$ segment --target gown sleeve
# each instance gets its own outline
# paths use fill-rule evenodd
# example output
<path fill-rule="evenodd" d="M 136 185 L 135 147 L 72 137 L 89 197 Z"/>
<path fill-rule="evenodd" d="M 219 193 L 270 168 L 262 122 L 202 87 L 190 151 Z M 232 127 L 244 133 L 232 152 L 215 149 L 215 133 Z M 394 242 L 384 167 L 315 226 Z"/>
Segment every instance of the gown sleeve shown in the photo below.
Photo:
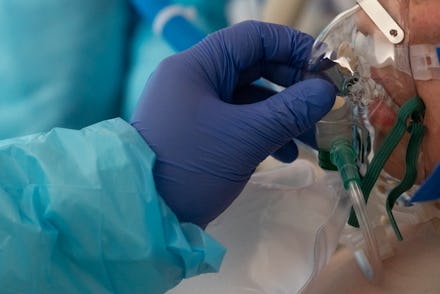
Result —
<path fill-rule="evenodd" d="M 55 129 L 49 132 L 0 141 L 0 283 L 3 293 L 86 293 L 163 293 L 178 284 L 182 279 L 207 272 L 218 271 L 226 249 L 197 226 L 187 223 L 180 223 L 158 194 L 155 188 L 152 173 L 155 155 L 135 129 L 121 119 L 114 119 L 101 122 L 81 130 Z"/>

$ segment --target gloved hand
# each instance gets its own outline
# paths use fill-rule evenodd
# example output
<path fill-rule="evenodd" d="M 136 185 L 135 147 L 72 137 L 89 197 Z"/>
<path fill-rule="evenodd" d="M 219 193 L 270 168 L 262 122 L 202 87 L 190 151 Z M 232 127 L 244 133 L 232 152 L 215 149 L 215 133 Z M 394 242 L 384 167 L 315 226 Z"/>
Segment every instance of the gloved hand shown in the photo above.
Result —
<path fill-rule="evenodd" d="M 325 80 L 315 79 L 300 81 L 302 68 L 306 65 L 313 41 L 310 36 L 280 25 L 247 21 L 212 34 L 191 49 L 165 59 L 150 78 L 132 119 L 132 123 L 156 154 L 157 158 L 153 172 L 158 191 L 181 222 L 191 222 L 204 227 L 229 206 L 242 190 L 259 163 L 271 154 L 286 162 L 292 162 L 297 156 L 297 147 L 292 139 L 300 136 L 309 130 L 313 130 L 315 123 L 331 109 L 335 96 L 335 87 Z M 266 91 L 258 91 L 250 84 L 261 77 L 265 78 L 288 88 L 277 94 Z"/>

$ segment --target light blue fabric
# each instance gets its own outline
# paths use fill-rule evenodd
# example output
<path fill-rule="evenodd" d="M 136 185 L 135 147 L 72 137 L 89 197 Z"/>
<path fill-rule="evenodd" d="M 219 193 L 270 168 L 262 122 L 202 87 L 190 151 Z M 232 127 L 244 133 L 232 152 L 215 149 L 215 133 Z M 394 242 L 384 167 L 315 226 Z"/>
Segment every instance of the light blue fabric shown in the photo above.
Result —
<path fill-rule="evenodd" d="M 17 0 L 0 0 L 0 139 L 43 131 L 48 131 L 54 127 L 80 128 L 102 120 L 118 116 L 120 108 L 127 56 L 130 19 L 130 4 L 128 0 L 41 0 L 37 1 Z"/>
<path fill-rule="evenodd" d="M 156 192 L 151 171 L 155 158 L 154 154 L 134 128 L 119 118 L 102 122 L 79 131 L 60 128 L 44 133 L 0 141 L 0 287 L 2 293 L 163 293 L 178 283 L 182 278 L 219 269 L 225 249 L 195 225 L 178 223 L 177 219 Z"/>
<path fill-rule="evenodd" d="M 175 53 L 175 51 L 159 36 L 155 35 L 148 24 L 140 23 L 136 28 L 134 33 L 131 51 L 132 64 L 131 65 L 127 77 L 125 92 L 125 98 L 123 102 L 122 117 L 127 120 L 130 119 L 138 102 L 140 96 L 149 77 L 162 59 Z"/>
<path fill-rule="evenodd" d="M 146 81 L 160 62 L 160 61 L 176 52 L 162 36 L 155 35 L 152 30 L 150 20 L 145 20 L 137 25 L 133 37 L 130 54 L 131 60 L 126 82 L 121 116 L 126 120 L 130 119 L 144 87 Z M 226 18 L 226 6 L 229 0 L 215 0 L 211 1 L 199 0 L 171 0 L 170 4 L 178 4 L 187 7 L 194 7 L 197 12 L 197 16 L 193 21 L 194 25 L 202 31 L 209 33 L 222 28 L 228 25 Z M 132 0 L 132 2 L 137 2 L 142 3 L 148 10 L 148 5 L 152 5 L 154 1 Z"/>
<path fill-rule="evenodd" d="M 132 47 L 131 42 L 132 9 L 130 0 L 41 0 L 37 1 L 15 0 L 0 0 L 0 139 L 24 135 L 42 131 L 48 131 L 54 127 L 81 128 L 99 121 L 119 116 L 129 119 L 147 78 L 161 60 L 174 52 L 161 37 L 151 35 L 150 23 L 140 24 Z M 227 0 L 206 1 L 202 0 L 172 0 L 171 3 L 193 6 L 197 9 L 198 16 L 194 21 L 197 26 L 209 32 L 226 26 L 225 7 Z M 127 98 L 122 100 L 126 88 Z M 131 58 L 129 50 L 134 46 Z M 127 74 L 129 65 L 133 69 Z"/>

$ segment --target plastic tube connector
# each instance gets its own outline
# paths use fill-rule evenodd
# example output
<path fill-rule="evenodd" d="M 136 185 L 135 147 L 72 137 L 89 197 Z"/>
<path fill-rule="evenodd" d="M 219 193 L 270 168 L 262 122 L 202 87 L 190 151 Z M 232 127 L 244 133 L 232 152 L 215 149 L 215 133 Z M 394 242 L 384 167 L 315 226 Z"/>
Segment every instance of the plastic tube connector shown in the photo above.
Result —
<path fill-rule="evenodd" d="M 379 281 L 381 274 L 381 261 L 379 253 L 377 241 L 374 234 L 373 229 L 369 220 L 364 196 L 360 187 L 361 182 L 356 162 L 356 154 L 349 139 L 341 137 L 334 140 L 331 146 L 330 153 L 330 157 L 332 162 L 337 168 L 344 184 L 345 189 L 349 191 L 350 197 L 352 201 L 353 208 L 359 221 L 360 226 L 364 239 L 366 252 L 363 252 L 363 249 L 356 253 L 356 258 L 361 269 L 368 280 L 372 282 L 376 282 Z"/>
<path fill-rule="evenodd" d="M 332 144 L 330 151 L 330 157 L 331 161 L 337 168 L 339 172 L 344 184 L 344 188 L 348 190 L 350 182 L 354 181 L 358 184 L 360 184 L 360 178 L 358 169 L 356 163 L 357 157 L 352 145 L 348 139 L 344 138 L 337 138 Z"/>

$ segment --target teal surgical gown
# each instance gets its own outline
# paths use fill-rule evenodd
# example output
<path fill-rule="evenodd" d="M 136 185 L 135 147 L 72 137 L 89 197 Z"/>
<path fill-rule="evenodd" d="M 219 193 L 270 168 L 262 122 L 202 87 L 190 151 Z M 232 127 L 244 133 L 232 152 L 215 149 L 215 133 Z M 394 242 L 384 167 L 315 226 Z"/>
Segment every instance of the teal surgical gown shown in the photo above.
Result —
<path fill-rule="evenodd" d="M 130 20 L 129 0 L 48 0 L 30 1 L 0 0 L 0 139 L 30 134 L 49 130 L 56 126 L 78 129 L 99 121 L 119 116 L 119 107 L 121 103 L 121 93 L 126 72 L 127 46 L 129 42 Z"/>
<path fill-rule="evenodd" d="M 130 0 L 46 0 L 31 1 L 0 0 L 0 139 L 30 134 L 42 131 L 50 131 L 54 126 L 78 129 L 99 121 L 119 116 L 129 118 L 148 77 L 160 60 L 174 53 L 165 40 L 152 34 L 150 22 L 137 21 Z M 194 21 L 198 27 L 209 32 L 226 26 L 225 8 L 227 0 L 172 0 L 158 2 L 178 4 L 196 7 L 198 16 Z"/>
<path fill-rule="evenodd" d="M 0 293 L 163 293 L 177 284 L 181 279 L 202 273 L 218 270 L 224 253 L 224 248 L 197 226 L 187 223 L 180 223 L 158 194 L 155 188 L 152 173 L 155 155 L 135 129 L 121 119 L 112 119 L 78 130 L 56 128 L 49 132 L 0 141 Z"/>

